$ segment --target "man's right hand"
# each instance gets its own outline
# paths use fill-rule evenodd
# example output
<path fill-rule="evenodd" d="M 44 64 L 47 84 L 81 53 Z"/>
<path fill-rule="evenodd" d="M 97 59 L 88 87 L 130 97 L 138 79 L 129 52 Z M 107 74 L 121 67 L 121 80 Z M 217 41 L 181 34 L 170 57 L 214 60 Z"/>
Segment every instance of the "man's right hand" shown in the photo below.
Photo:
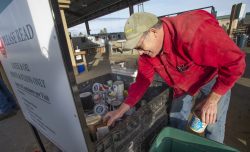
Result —
<path fill-rule="evenodd" d="M 105 116 L 104 115 L 103 122 L 107 122 L 107 125 L 110 126 L 112 125 L 113 128 L 114 126 L 116 118 L 117 119 L 123 116 L 119 114 L 119 110 L 116 110 L 114 111 L 108 112 Z"/>
<path fill-rule="evenodd" d="M 104 116 L 103 121 L 103 122 L 107 122 L 107 125 L 109 126 L 113 125 L 111 126 L 114 127 L 115 121 L 116 119 L 121 118 L 126 111 L 130 109 L 130 106 L 126 104 L 122 103 L 122 104 L 117 110 L 109 112 Z"/>

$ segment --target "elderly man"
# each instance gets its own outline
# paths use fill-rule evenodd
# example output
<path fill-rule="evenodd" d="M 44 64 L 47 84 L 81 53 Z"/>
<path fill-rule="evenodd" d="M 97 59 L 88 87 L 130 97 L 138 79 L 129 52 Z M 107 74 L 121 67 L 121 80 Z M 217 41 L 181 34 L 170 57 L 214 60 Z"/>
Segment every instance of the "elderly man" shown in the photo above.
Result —
<path fill-rule="evenodd" d="M 126 99 L 117 111 L 110 112 L 104 117 L 104 121 L 108 121 L 108 125 L 112 125 L 116 119 L 122 116 L 128 109 L 133 107 L 141 98 L 146 91 L 153 79 L 156 72 L 163 78 L 168 85 L 174 88 L 174 99 L 172 103 L 172 108 L 170 114 L 170 120 L 171 126 L 179 129 L 186 130 L 188 119 L 191 109 L 191 101 L 200 89 L 204 100 L 195 107 L 201 109 L 201 118 L 203 122 L 208 124 L 205 133 L 206 138 L 222 143 L 224 139 L 226 116 L 230 100 L 231 90 L 234 84 L 242 75 L 246 66 L 245 61 L 245 55 L 228 36 L 212 15 L 205 11 L 200 10 L 187 12 L 174 17 L 164 17 L 159 20 L 155 15 L 148 13 L 142 12 L 134 14 L 128 19 L 125 25 L 125 33 L 127 41 L 125 45 L 125 49 L 137 49 L 140 55 L 139 60 L 138 74 L 135 83 L 131 85 Z"/>

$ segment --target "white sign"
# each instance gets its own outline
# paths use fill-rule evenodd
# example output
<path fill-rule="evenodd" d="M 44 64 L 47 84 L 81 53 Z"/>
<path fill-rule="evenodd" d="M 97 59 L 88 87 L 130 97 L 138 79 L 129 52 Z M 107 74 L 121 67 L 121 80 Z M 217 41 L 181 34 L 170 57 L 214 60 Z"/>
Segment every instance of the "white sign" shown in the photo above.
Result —
<path fill-rule="evenodd" d="M 250 12 L 247 12 L 244 20 L 244 24 L 250 24 Z"/>
<path fill-rule="evenodd" d="M 0 19 L 1 55 L 0 59 L 9 80 L 20 105 L 25 118 L 64 152 L 87 152 L 87 149 L 77 113 L 65 69 L 59 46 L 58 39 L 54 26 L 54 23 L 51 9 L 48 0 L 13 0 L 0 14 Z"/>
<path fill-rule="evenodd" d="M 244 12 L 245 12 L 246 4 L 242 4 L 240 11 L 239 18 L 243 18 Z"/>

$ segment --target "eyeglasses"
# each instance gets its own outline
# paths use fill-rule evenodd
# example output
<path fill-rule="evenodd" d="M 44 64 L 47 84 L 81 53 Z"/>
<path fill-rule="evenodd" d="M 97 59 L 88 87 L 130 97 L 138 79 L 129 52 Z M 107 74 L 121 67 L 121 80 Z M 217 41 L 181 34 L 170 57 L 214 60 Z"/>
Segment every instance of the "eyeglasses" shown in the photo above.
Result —
<path fill-rule="evenodd" d="M 139 50 L 144 48 L 142 48 L 143 43 L 146 38 L 147 35 L 149 31 L 148 31 L 141 44 L 139 47 L 135 48 L 135 49 Z"/>

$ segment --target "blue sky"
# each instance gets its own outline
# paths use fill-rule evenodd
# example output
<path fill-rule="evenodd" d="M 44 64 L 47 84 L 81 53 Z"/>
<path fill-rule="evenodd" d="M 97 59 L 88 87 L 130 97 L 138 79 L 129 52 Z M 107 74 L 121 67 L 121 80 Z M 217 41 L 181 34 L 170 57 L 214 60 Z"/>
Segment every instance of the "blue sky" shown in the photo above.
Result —
<path fill-rule="evenodd" d="M 195 9 L 209 6 L 213 6 L 215 7 L 215 11 L 217 11 L 217 16 L 228 15 L 230 15 L 233 4 L 242 3 L 246 4 L 244 15 L 245 17 L 246 12 L 250 12 L 250 1 L 248 0 L 180 0 L 176 1 L 172 0 L 150 0 L 150 1 L 143 3 L 144 7 L 144 12 L 148 12 L 157 15 L 155 16 L 159 16 L 180 12 Z M 108 32 L 108 33 L 113 32 L 124 32 L 124 26 L 126 21 L 129 17 L 129 9 L 127 8 L 122 10 L 102 17 L 94 20 L 89 21 L 90 33 L 93 34 L 97 34 L 99 33 L 101 29 L 106 28 Z M 75 34 L 79 35 L 80 31 L 84 34 L 87 34 L 86 30 L 85 23 L 84 23 L 71 28 L 69 28 L 69 33 L 70 31 L 72 35 Z M 138 13 L 138 7 L 136 4 L 134 7 L 134 13 Z M 211 7 L 210 9 L 205 9 L 210 12 L 211 12 Z"/>

